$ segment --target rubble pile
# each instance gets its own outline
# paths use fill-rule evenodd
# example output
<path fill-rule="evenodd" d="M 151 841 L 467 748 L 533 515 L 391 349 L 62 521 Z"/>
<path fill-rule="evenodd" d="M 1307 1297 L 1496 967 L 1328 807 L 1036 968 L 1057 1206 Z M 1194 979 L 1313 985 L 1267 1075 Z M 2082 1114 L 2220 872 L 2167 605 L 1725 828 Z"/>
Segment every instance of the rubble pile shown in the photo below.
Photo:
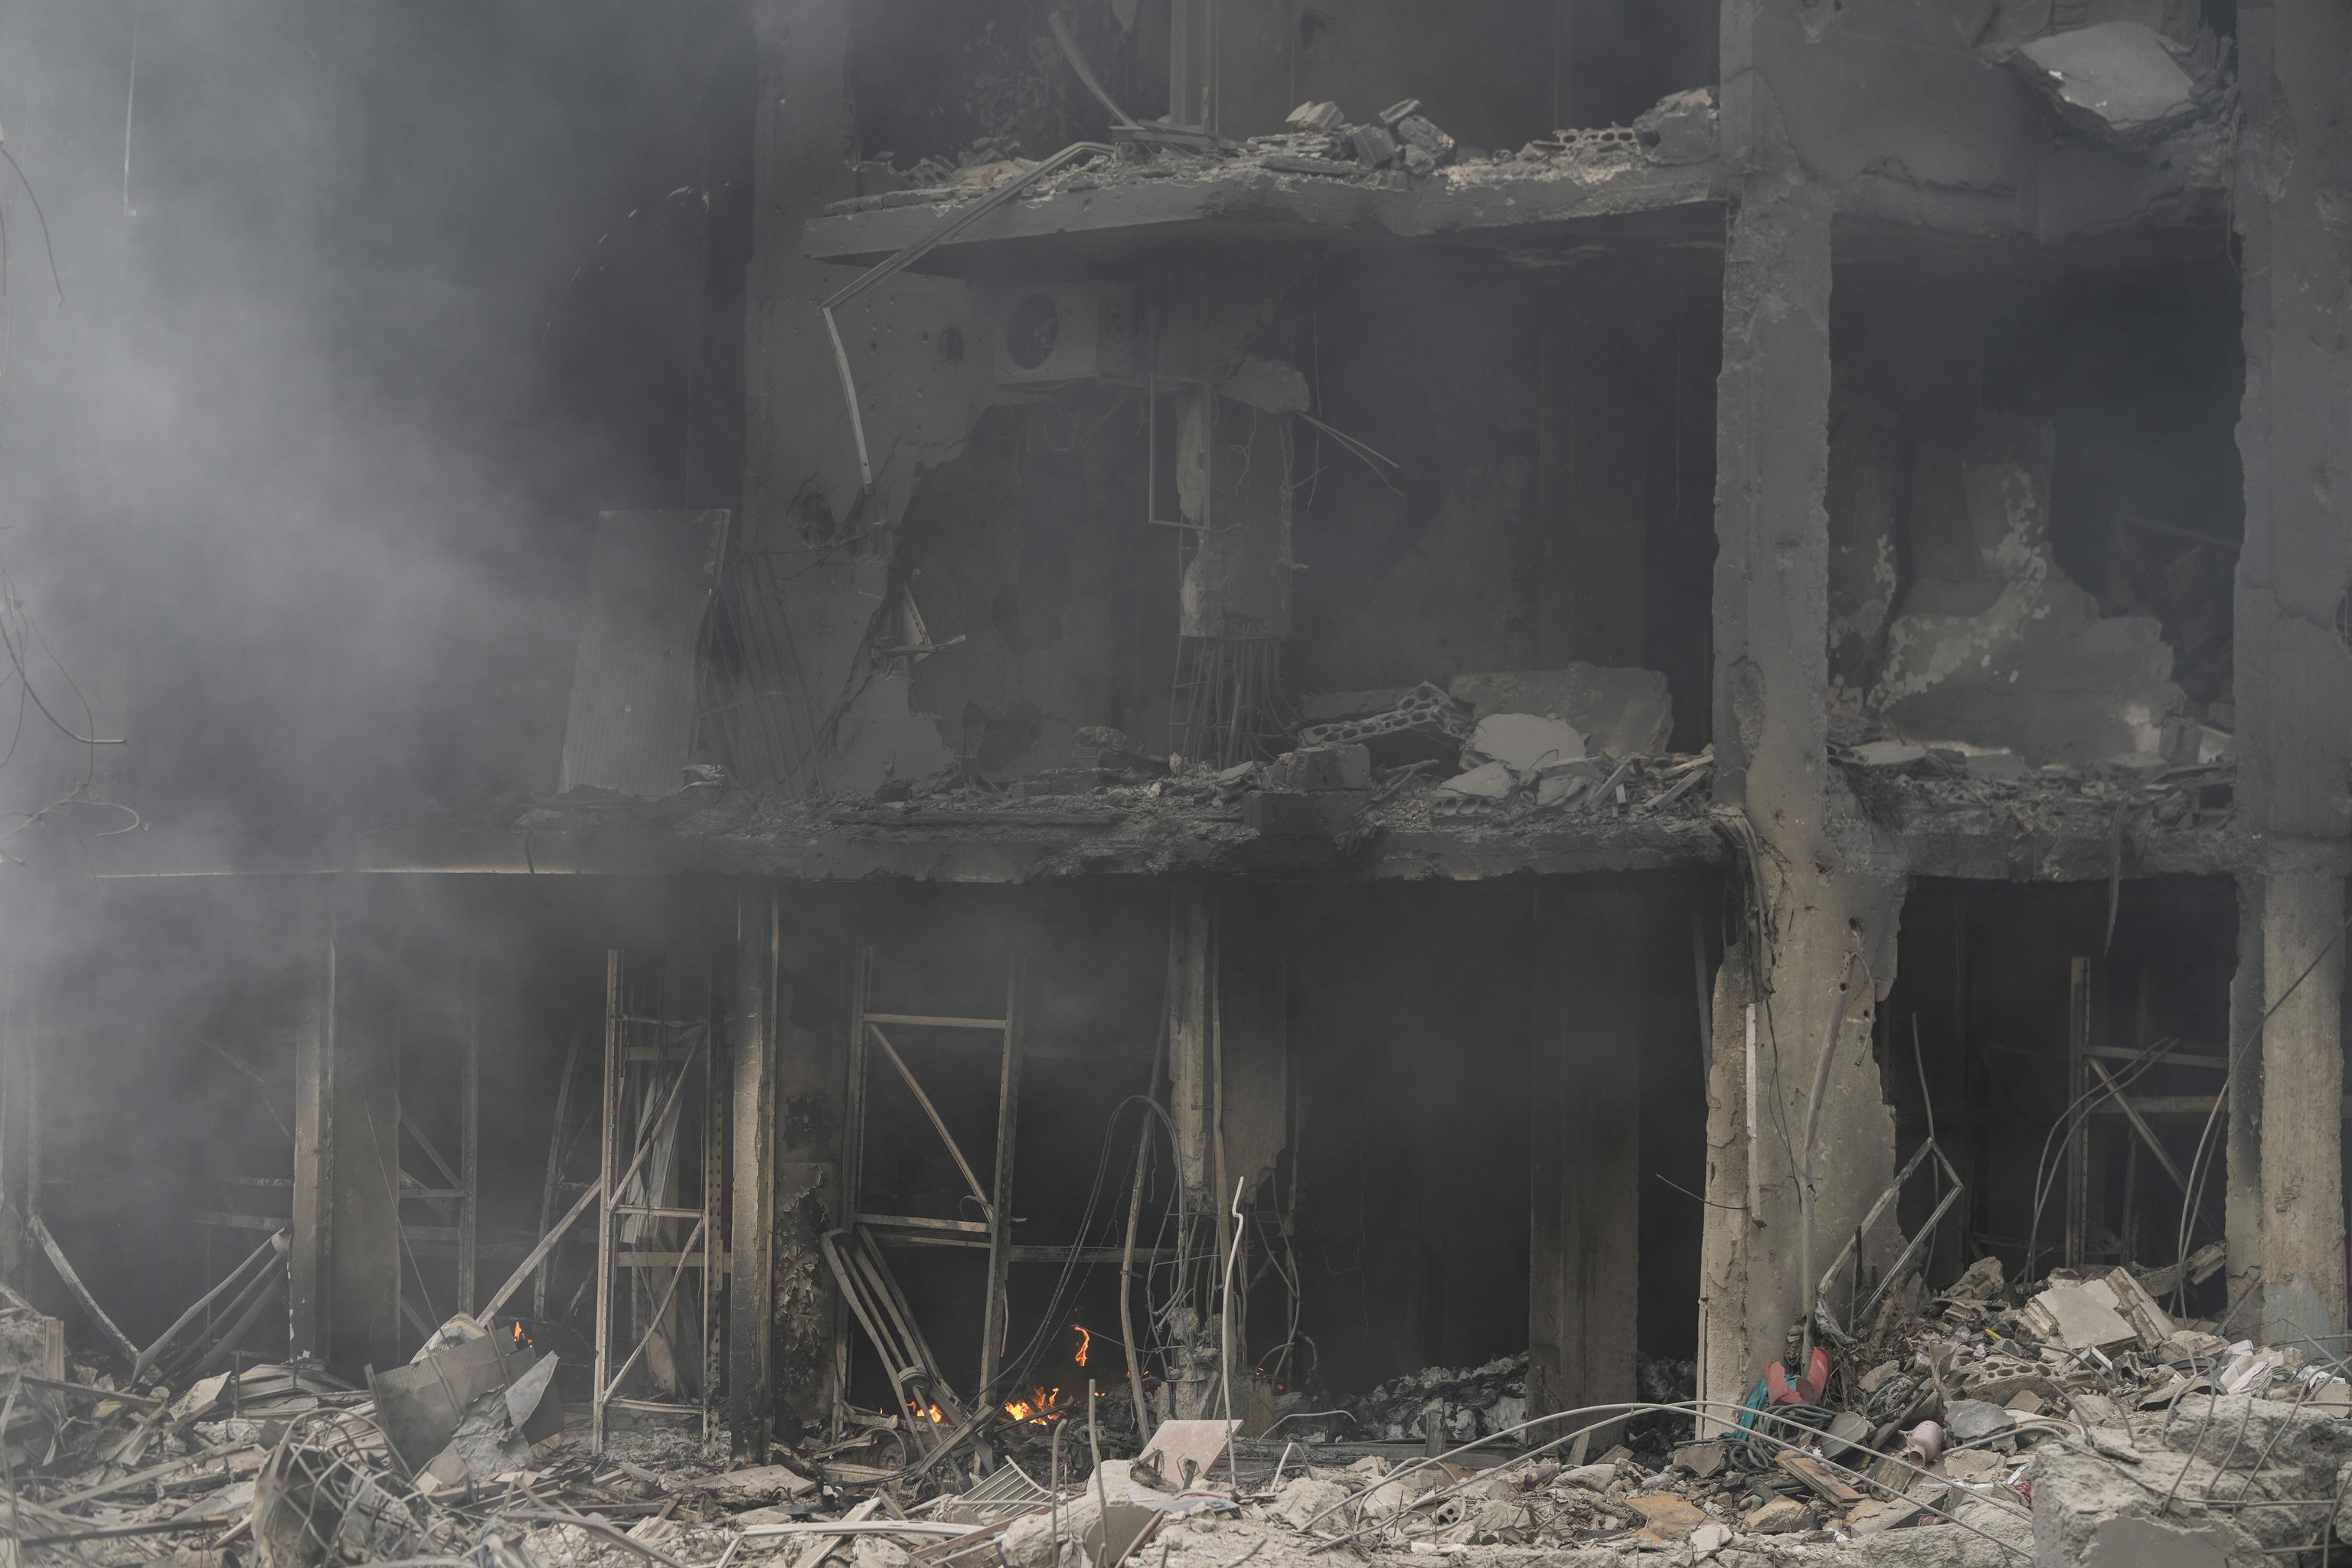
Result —
<path fill-rule="evenodd" d="M 1528 1357 L 1523 1352 L 1467 1368 L 1431 1367 L 1382 1383 L 1360 1398 L 1307 1417 L 1291 1418 L 1279 1429 L 1281 1435 L 1315 1446 L 1333 1442 L 1426 1442 L 1433 1426 L 1437 1436 L 1451 1444 L 1509 1433 L 1527 1420 L 1526 1383 Z"/>
<path fill-rule="evenodd" d="M 2340 1363 L 2229 1334 L 2242 1297 L 2217 1321 L 2176 1321 L 2159 1300 L 2219 1271 L 2218 1247 L 2165 1271 L 2065 1271 L 2017 1289 L 1989 1258 L 1931 1299 L 1912 1279 L 1849 1334 L 1818 1313 L 1822 1343 L 1791 1342 L 1738 1408 L 1691 1398 L 1688 1363 L 1645 1365 L 1640 1400 L 1528 1417 L 1526 1354 L 1393 1378 L 1342 1411 L 1305 1412 L 1245 1442 L 1223 1420 L 1164 1421 L 1140 1444 L 1129 1423 L 1086 1420 L 1076 1407 L 973 1425 L 910 1466 L 887 1416 L 866 1416 L 847 1442 L 736 1458 L 682 1423 L 616 1428 L 594 1453 L 583 1413 L 562 1408 L 555 1358 L 462 1316 L 450 1321 L 413 1361 L 352 1389 L 308 1366 L 254 1366 L 123 1388 L 120 1370 L 64 1359 L 61 1326 L 15 1298 L 0 1301 L 0 1405 L 15 1550 L 68 1549 L 80 1562 L 202 1561 L 302 1568 L 374 1561 L 529 1568 L 646 1562 L 671 1568 L 764 1559 L 799 1568 L 933 1568 L 963 1562 L 1013 1568 L 1325 1561 L 1331 1551 L 1455 1555 L 1570 1551 L 1575 1563 L 2316 1563 L 2335 1546 L 2352 1485 L 2352 1387 Z"/>
<path fill-rule="evenodd" d="M 1161 180 L 1250 172 L 1402 185 L 1432 179 L 1476 184 L 1498 178 L 1647 165 L 1677 166 L 1710 163 L 1717 154 L 1717 89 L 1707 87 L 1671 94 L 1627 125 L 1561 129 L 1512 150 L 1464 147 L 1416 98 L 1398 100 L 1369 119 L 1355 120 L 1337 102 L 1312 100 L 1292 109 L 1280 131 L 1235 141 L 1159 121 L 1113 128 L 1118 159 L 1045 173 L 1028 188 L 1033 195 L 1085 191 L 1126 179 Z M 860 194 L 824 207 L 826 216 L 956 201 L 987 193 L 1037 171 L 1041 160 L 1024 157 L 1011 137 L 981 138 L 950 162 L 931 156 L 900 169 L 885 157 L 855 165 Z"/>
<path fill-rule="evenodd" d="M 2156 756 L 2123 758 L 2095 768 L 2058 762 L 2032 767 L 2011 751 L 1927 744 L 1876 736 L 1862 726 L 1833 722 L 1831 752 L 1865 813 L 1897 828 L 1915 818 L 1972 812 L 2035 835 L 2064 833 L 2074 821 L 2091 830 L 2191 829 L 2227 822 L 2232 814 L 2236 768 L 2227 752 L 2205 742 L 2201 726 L 2179 750 L 2182 761 Z"/>

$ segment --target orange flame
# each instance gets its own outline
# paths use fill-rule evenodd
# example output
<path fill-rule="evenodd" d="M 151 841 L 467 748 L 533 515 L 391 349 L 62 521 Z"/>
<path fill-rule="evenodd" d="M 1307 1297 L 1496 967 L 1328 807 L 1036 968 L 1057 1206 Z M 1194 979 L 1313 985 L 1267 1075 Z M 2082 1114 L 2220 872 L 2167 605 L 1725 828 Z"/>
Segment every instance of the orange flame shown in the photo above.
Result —
<path fill-rule="evenodd" d="M 1006 1415 L 1015 1421 L 1038 1422 L 1060 1418 L 1057 1407 L 1062 1391 L 1058 1387 L 1049 1390 L 1038 1386 L 1025 1398 L 1008 1402 L 1003 1407 Z"/>
<path fill-rule="evenodd" d="M 1080 1342 L 1074 1356 L 1076 1364 L 1082 1367 L 1087 1365 L 1092 1336 L 1083 1325 L 1073 1324 L 1080 1338 Z"/>
<path fill-rule="evenodd" d="M 947 1419 L 942 1410 L 935 1404 L 926 1406 L 917 1402 L 909 1402 L 908 1408 L 915 1415 L 928 1419 L 933 1425 L 945 1425 Z"/>

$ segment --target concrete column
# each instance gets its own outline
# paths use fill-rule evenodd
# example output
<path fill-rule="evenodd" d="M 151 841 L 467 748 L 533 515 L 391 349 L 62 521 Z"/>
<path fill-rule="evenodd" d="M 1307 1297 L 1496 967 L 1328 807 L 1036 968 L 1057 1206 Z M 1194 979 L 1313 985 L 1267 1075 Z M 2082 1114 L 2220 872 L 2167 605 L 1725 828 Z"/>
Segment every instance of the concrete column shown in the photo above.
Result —
<path fill-rule="evenodd" d="M 296 984 L 294 1158 L 289 1289 L 291 1352 L 294 1357 L 323 1363 L 329 1354 L 332 1328 L 328 1276 L 331 1253 L 332 1211 L 330 1190 L 333 1160 L 334 1002 L 336 981 L 336 934 L 332 913 L 305 897 L 298 921 L 299 970 Z"/>
<path fill-rule="evenodd" d="M 799 889 L 792 903 L 774 906 L 781 930 L 772 1026 L 775 1056 L 773 1099 L 774 1180 L 771 1366 L 777 1436 L 798 1442 L 799 1427 L 826 1416 L 835 1394 L 836 1333 L 845 1324 L 834 1279 L 822 1256 L 820 1237 L 843 1222 L 842 1136 L 847 1089 L 846 1020 L 814 1031 L 796 1023 L 793 1010 L 797 990 L 790 979 L 797 950 L 811 943 L 817 933 L 793 918 L 800 900 L 814 895 Z"/>
<path fill-rule="evenodd" d="M 1192 1212 L 1203 1214 L 1224 1194 L 1213 1194 L 1211 1060 L 1215 1004 L 1215 934 L 1213 903 L 1210 895 L 1196 887 L 1178 889 L 1171 921 L 1169 1056 L 1178 1177 Z"/>
<path fill-rule="evenodd" d="M 2263 975 L 2268 1020 L 2261 1042 L 2263 1082 L 2283 1089 L 2263 1107 L 2261 1128 L 2263 1339 L 2340 1353 L 2347 1312 L 2346 1241 L 2341 1163 L 2343 1055 L 2341 1033 L 2344 952 L 2338 936 L 2345 919 L 2345 868 L 2326 862 L 2316 868 L 2271 872 L 2262 900 Z"/>
<path fill-rule="evenodd" d="M 2246 379 L 2239 432 L 2247 505 L 2235 599 L 2235 666 L 2242 816 L 2265 847 L 2259 909 L 2262 997 L 2274 1011 L 2263 1029 L 2258 1138 L 2263 1333 L 2278 1342 L 2334 1336 L 2346 1327 L 2345 1218 L 2341 1198 L 2341 933 L 2347 843 L 2345 781 L 2352 767 L 2352 658 L 2342 631 L 2352 559 L 2352 248 L 2339 216 L 2352 205 L 2352 10 L 2336 0 L 2250 1 L 2238 10 L 2243 118 L 2233 208 L 2240 236 Z M 2232 1211 L 2231 1270 L 2247 1261 L 2241 1208 Z M 2254 1190 L 2252 1177 L 2232 1172 L 2232 1196 Z"/>
<path fill-rule="evenodd" d="M 400 1365 L 402 1264 L 397 1194 L 401 1130 L 398 1064 L 403 1006 L 391 918 L 346 909 L 334 927 L 331 1004 L 324 1039 L 331 1055 L 323 1096 L 330 1121 L 325 1189 L 331 1207 L 325 1277 L 330 1305 L 326 1361 L 340 1375 L 356 1379 L 365 1368 Z"/>
<path fill-rule="evenodd" d="M 1735 874 L 1750 897 L 1749 931 L 1718 973 L 1702 1276 L 1700 1380 L 1702 1396 L 1735 1405 L 1774 1360 L 1808 1304 L 1807 1220 L 1815 1243 L 1809 1270 L 1817 1277 L 1894 1174 L 1895 1132 L 1870 1044 L 1875 1003 L 1891 984 L 1904 868 L 1893 845 L 1873 838 L 1859 812 L 1835 809 L 1844 786 L 1826 760 L 1828 528 L 1826 508 L 1832 198 L 1801 179 L 1767 169 L 1751 125 L 1738 134 L 1756 169 L 1742 177 L 1725 258 L 1723 363 L 1718 385 L 1714 742 L 1718 760 L 1717 801 L 1740 810 L 1746 862 Z M 1748 102 L 1754 84 L 1732 94 L 1735 7 L 1726 6 L 1726 114 Z M 1884 1235 L 1867 1239 L 1872 1258 L 1892 1249 Z"/>
<path fill-rule="evenodd" d="M 1637 1398 L 1640 1204 L 1643 1173 L 1639 1139 L 1643 911 L 1631 895 L 1572 886 L 1545 889 L 1538 908 L 1531 1106 L 1531 1205 L 1528 1406 L 1530 1415 Z"/>
<path fill-rule="evenodd" d="M 727 1383 L 730 1436 L 734 1449 L 764 1463 L 773 1398 L 770 1363 L 773 1307 L 773 1244 L 776 1190 L 775 1145 L 775 1045 L 780 988 L 780 934 L 775 893 L 756 887 L 740 894 L 737 901 L 730 1105 L 731 1180 Z"/>
<path fill-rule="evenodd" d="M 2232 1061 L 2225 1159 L 2226 1279 L 2229 1297 L 2234 1300 L 2250 1289 L 2259 1290 L 2263 1210 L 2261 1149 L 2263 1052 L 2254 1029 L 2265 1007 L 2263 878 L 2247 873 L 2238 878 L 2238 956 L 2230 994 L 2230 1057 Z M 2262 1302 L 2249 1298 L 2232 1326 L 2249 1333 L 2262 1320 Z"/>

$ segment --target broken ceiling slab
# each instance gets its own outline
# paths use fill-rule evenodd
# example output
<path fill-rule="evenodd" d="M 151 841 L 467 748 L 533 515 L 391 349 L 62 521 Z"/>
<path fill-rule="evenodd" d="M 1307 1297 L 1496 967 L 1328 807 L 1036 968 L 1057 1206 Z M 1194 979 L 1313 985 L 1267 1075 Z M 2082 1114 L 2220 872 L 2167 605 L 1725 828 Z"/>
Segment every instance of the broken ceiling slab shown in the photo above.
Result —
<path fill-rule="evenodd" d="M 1719 161 L 1672 163 L 1645 152 L 1629 129 L 1613 151 L 1578 148 L 1542 157 L 1452 163 L 1414 179 L 1395 169 L 1368 171 L 1350 158 L 1305 157 L 1289 149 L 1227 159 L 1167 154 L 1130 163 L 1093 163 L 1059 172 L 973 221 L 921 256 L 910 270 L 965 276 L 1017 256 L 1058 253 L 1108 261 L 1117 253 L 1147 254 L 1174 237 L 1224 237 L 1334 250 L 1436 236 L 1487 238 L 1496 245 L 1533 243 L 1532 228 L 1580 246 L 1720 246 Z M 868 264 L 925 241 L 984 192 L 899 192 L 841 202 L 804 226 L 802 247 L 812 259 Z"/>
<path fill-rule="evenodd" d="M 2153 616 L 2102 616 L 2093 597 L 2063 574 L 2052 552 L 2047 521 L 2054 436 L 2047 418 L 1987 416 L 1920 445 L 1912 463 L 1909 546 L 1916 575 L 1886 634 L 1886 655 L 1870 702 L 1901 735 L 1927 743 L 1957 741 L 1975 749 L 2011 750 L 2035 766 L 2057 761 L 2091 768 L 2133 753 L 2154 756 L 2161 751 L 2166 723 L 2186 700 L 2171 679 L 2171 653 Z"/>
<path fill-rule="evenodd" d="M 2191 79 L 2158 32 L 2137 22 L 2114 21 L 2039 38 L 2021 46 L 2010 63 L 2052 100 L 2061 117 L 2078 127 L 2133 146 L 2148 146 L 2195 118 L 2200 110 Z"/>
<path fill-rule="evenodd" d="M 2021 1322 L 2039 1339 L 2071 1351 L 2094 1349 L 2103 1351 L 2137 1344 L 2151 1350 L 2160 1347 L 2175 1331 L 2169 1319 L 2126 1270 L 2119 1268 L 2080 1284 L 2053 1286 L 2036 1296 L 2020 1313 Z"/>
<path fill-rule="evenodd" d="M 1586 754 L 1586 738 L 1580 731 L 1560 720 L 1514 712 L 1492 714 L 1477 721 L 1465 752 L 1465 761 L 1481 761 L 1502 763 L 1520 782 L 1530 780 L 1548 765 L 1582 761 Z"/>
<path fill-rule="evenodd" d="M 1666 677 L 1656 671 L 1574 662 L 1560 669 L 1461 673 L 1449 683 L 1452 695 L 1469 704 L 1474 717 L 1482 720 L 1503 712 L 1557 720 L 1581 731 L 1590 749 L 1615 757 L 1662 754 L 1673 730 L 1673 708 Z"/>

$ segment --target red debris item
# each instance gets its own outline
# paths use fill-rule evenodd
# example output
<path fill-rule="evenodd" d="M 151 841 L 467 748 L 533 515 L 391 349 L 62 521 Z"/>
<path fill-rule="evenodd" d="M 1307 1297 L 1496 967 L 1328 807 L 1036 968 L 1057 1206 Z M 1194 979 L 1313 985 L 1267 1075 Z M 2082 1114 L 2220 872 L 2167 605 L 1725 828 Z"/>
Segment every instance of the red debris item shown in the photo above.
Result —
<path fill-rule="evenodd" d="M 1830 1377 L 1832 1361 L 1825 1349 L 1817 1347 L 1812 1351 L 1806 1375 L 1791 1384 L 1781 1363 L 1776 1362 L 1769 1367 L 1766 1377 L 1769 1404 L 1776 1405 L 1818 1405 L 1822 1396 Z"/>

